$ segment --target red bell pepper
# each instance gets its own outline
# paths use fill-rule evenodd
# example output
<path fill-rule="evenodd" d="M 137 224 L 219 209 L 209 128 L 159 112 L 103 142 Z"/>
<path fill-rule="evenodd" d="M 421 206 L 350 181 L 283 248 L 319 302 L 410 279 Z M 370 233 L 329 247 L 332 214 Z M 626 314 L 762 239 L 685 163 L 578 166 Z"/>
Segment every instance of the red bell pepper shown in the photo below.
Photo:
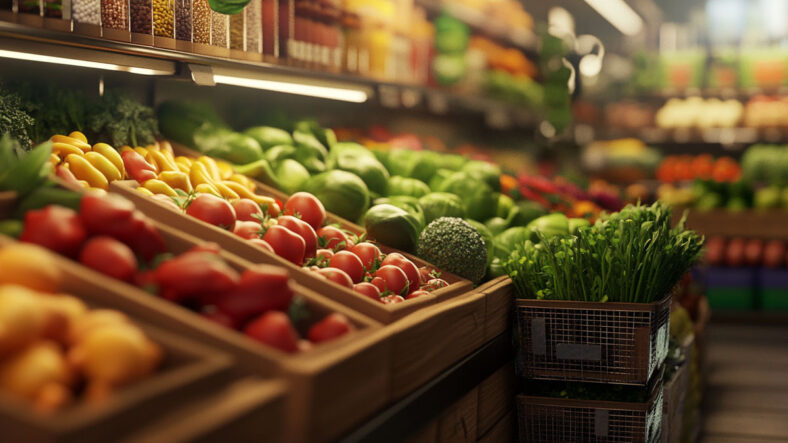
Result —
<path fill-rule="evenodd" d="M 39 245 L 66 256 L 75 258 L 78 254 L 87 237 L 87 233 L 79 216 L 74 210 L 56 205 L 50 205 L 41 209 L 28 211 L 25 215 L 23 230 L 20 237 L 21 241 Z"/>

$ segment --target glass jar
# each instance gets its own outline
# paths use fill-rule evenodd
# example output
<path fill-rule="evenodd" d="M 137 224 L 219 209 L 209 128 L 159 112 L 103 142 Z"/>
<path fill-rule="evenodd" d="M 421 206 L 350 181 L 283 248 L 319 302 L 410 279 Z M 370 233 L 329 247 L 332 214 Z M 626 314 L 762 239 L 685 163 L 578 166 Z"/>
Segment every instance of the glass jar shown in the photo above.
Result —
<path fill-rule="evenodd" d="M 129 9 L 128 2 L 123 0 L 101 0 L 101 23 L 103 27 L 120 30 L 129 30 Z"/>
<path fill-rule="evenodd" d="M 261 0 L 252 0 L 246 7 L 244 11 L 246 18 L 246 41 L 245 50 L 251 52 L 258 53 L 262 53 L 262 4 Z"/>
<path fill-rule="evenodd" d="M 193 0 L 192 7 L 192 40 L 194 43 L 207 44 L 211 44 L 211 12 L 208 0 Z"/>
<path fill-rule="evenodd" d="M 72 18 L 75 22 L 96 25 L 101 25 L 101 4 L 100 0 L 72 0 Z"/>
<path fill-rule="evenodd" d="M 152 0 L 153 6 L 153 30 L 155 36 L 173 38 L 175 30 L 174 20 L 175 14 L 175 0 Z"/>
<path fill-rule="evenodd" d="M 152 0 L 130 0 L 130 28 L 131 32 L 136 33 L 150 35 L 152 34 L 152 25 L 153 21 L 152 8 Z"/>
<path fill-rule="evenodd" d="M 211 34 L 211 45 L 226 48 L 228 48 L 229 38 L 228 31 L 229 25 L 229 16 L 210 10 Z"/>
<path fill-rule="evenodd" d="M 262 0 L 262 35 L 261 35 L 263 51 L 264 54 L 278 56 L 278 36 L 277 31 L 278 7 L 277 0 Z"/>
<path fill-rule="evenodd" d="M 244 50 L 245 46 L 244 42 L 245 20 L 245 14 L 243 10 L 240 13 L 234 14 L 228 16 L 229 24 L 229 45 L 230 49 L 239 50 Z"/>
<path fill-rule="evenodd" d="M 175 0 L 175 38 L 178 40 L 191 42 L 192 38 L 192 0 Z"/>

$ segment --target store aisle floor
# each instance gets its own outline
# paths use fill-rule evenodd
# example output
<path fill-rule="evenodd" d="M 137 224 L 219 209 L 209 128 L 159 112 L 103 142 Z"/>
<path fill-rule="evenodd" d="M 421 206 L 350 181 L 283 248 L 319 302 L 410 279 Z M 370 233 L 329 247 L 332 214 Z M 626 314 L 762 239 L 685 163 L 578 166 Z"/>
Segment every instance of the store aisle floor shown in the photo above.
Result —
<path fill-rule="evenodd" d="M 702 443 L 743 443 L 788 441 L 788 321 L 781 324 L 716 324 L 712 320 L 708 337 L 708 380 Z"/>

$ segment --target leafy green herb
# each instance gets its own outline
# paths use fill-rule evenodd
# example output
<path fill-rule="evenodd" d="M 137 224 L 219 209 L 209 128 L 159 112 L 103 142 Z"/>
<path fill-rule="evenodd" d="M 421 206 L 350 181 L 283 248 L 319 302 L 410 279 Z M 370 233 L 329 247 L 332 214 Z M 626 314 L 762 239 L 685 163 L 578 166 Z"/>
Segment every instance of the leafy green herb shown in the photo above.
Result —
<path fill-rule="evenodd" d="M 77 90 L 49 85 L 25 83 L 18 88 L 20 95 L 24 101 L 24 109 L 36 120 L 29 134 L 34 142 L 40 142 L 46 140 L 54 134 L 61 134 L 66 135 L 73 131 L 86 132 L 88 115 L 92 103 L 85 94 Z"/>
<path fill-rule="evenodd" d="M 52 151 L 52 142 L 46 142 L 39 145 L 30 151 L 26 152 L 22 149 L 17 141 L 6 134 L 0 138 L 0 191 L 15 191 L 23 197 L 46 182 L 51 168 L 48 159 Z"/>
<path fill-rule="evenodd" d="M 684 228 L 684 218 L 675 228 L 671 228 L 671 209 L 659 203 L 649 206 L 629 206 L 598 221 L 594 226 L 579 228 L 576 236 L 544 238 L 537 244 L 527 241 L 517 247 L 503 263 L 504 268 L 513 280 L 519 297 L 540 299 L 647 303 L 663 298 L 700 255 L 704 238 Z"/>
<path fill-rule="evenodd" d="M 124 93 L 110 92 L 103 96 L 95 108 L 91 112 L 88 121 L 88 127 L 95 139 L 107 142 L 117 147 L 125 145 L 136 146 L 142 146 L 153 143 L 158 132 L 158 123 L 153 109 L 140 103 Z"/>
<path fill-rule="evenodd" d="M 30 132 L 35 123 L 34 119 L 25 111 L 21 98 L 16 94 L 11 92 L 0 90 L 0 136 L 7 134 L 19 141 L 23 148 L 28 149 L 31 147 Z"/>

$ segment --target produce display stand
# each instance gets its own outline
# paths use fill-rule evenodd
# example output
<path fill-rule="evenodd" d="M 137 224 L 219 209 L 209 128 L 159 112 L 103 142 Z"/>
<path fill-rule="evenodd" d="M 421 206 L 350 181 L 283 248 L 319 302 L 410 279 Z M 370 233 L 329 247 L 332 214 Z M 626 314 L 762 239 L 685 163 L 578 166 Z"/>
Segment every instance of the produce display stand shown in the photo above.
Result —
<path fill-rule="evenodd" d="M 769 240 L 788 240 L 788 212 L 779 210 L 770 210 L 766 211 L 750 210 L 739 212 L 721 210 L 701 211 L 690 209 L 686 221 L 687 228 L 694 230 L 706 236 L 739 237 Z M 673 213 L 674 223 L 681 218 L 683 210 L 676 208 Z"/>
<path fill-rule="evenodd" d="M 124 284 L 107 284 L 115 281 L 60 257 L 55 257 L 55 262 L 63 275 L 62 292 L 74 295 L 93 307 L 119 309 L 130 315 L 151 339 L 163 347 L 166 356 L 163 364 L 154 374 L 115 393 L 100 407 L 77 403 L 51 416 L 37 414 L 21 402 L 0 393 L 0 427 L 8 441 L 61 441 L 65 442 L 100 441 L 137 430 L 140 421 L 151 420 L 167 413 L 186 399 L 196 400 L 204 396 L 209 397 L 231 380 L 233 361 L 229 355 L 210 346 L 182 336 L 172 325 L 158 324 L 141 315 L 123 309 L 114 302 L 127 296 L 128 291 Z M 274 383 L 268 381 L 263 383 L 267 388 L 266 395 L 258 399 L 256 407 L 281 406 L 282 388 L 273 389 Z M 0 235 L 0 246 L 13 243 L 12 239 Z"/>
<path fill-rule="evenodd" d="M 683 420 L 684 404 L 689 387 L 690 367 L 690 360 L 691 356 L 688 353 L 693 345 L 694 338 L 691 334 L 681 347 L 685 350 L 686 360 L 667 382 L 666 380 L 663 386 L 664 403 L 663 404 L 663 429 L 662 442 L 667 443 L 680 441 L 683 424 Z"/>
<path fill-rule="evenodd" d="M 223 249 L 253 263 L 263 263 L 286 267 L 297 282 L 382 323 L 388 324 L 416 310 L 467 291 L 471 288 L 470 282 L 448 273 L 442 273 L 440 277 L 448 282 L 449 286 L 437 290 L 429 294 L 399 304 L 385 305 L 370 299 L 304 269 L 237 236 L 232 233 L 177 211 L 170 206 L 142 194 L 136 191 L 137 182 L 132 180 L 114 182 L 110 184 L 110 190 L 123 196 L 134 202 L 138 209 L 154 220 L 178 226 L 180 230 L 202 240 L 218 243 Z M 412 260 L 420 267 L 428 264 L 424 261 L 406 254 Z M 382 252 L 392 252 L 392 249 L 381 247 Z"/>

